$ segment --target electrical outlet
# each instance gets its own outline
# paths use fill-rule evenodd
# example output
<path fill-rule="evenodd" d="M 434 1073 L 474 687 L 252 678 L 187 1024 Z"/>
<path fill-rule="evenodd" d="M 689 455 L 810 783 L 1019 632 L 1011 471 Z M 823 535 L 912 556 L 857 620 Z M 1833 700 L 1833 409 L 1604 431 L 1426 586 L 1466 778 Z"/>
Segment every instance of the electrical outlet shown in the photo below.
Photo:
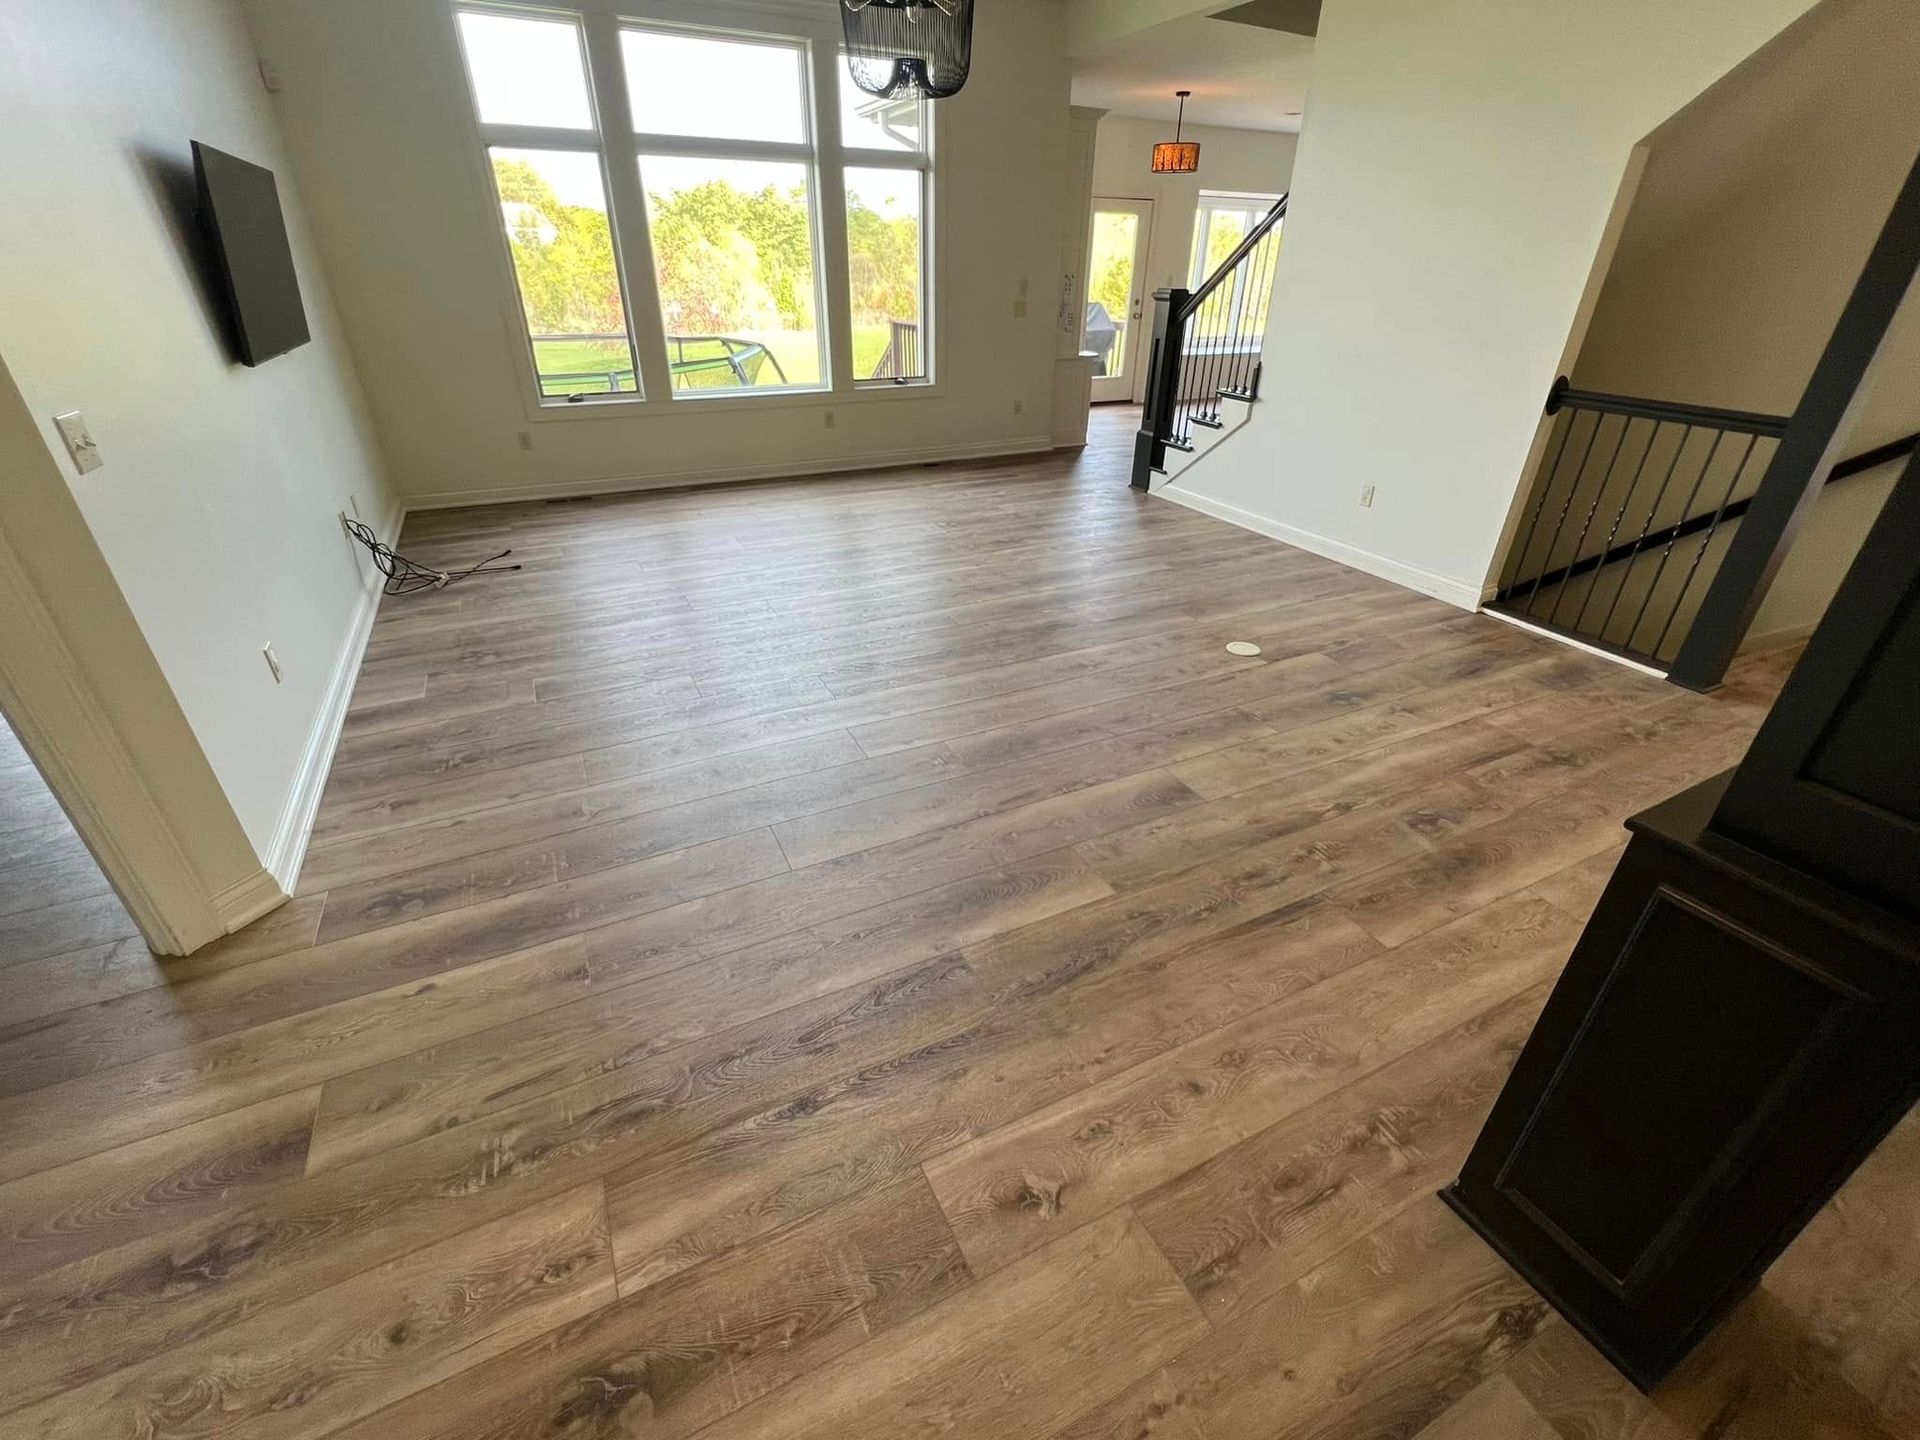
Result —
<path fill-rule="evenodd" d="M 518 446 L 523 451 L 532 451 L 534 447 L 534 438 L 532 432 L 527 430 L 518 431 Z"/>
<path fill-rule="evenodd" d="M 263 655 L 276 684 L 283 683 L 283 669 L 279 658 L 272 643 L 268 643 L 263 648 Z"/>
<path fill-rule="evenodd" d="M 1014 415 L 1019 415 L 1024 413 L 1024 401 L 1021 399 L 1015 399 L 1012 403 L 1012 407 Z"/>
<path fill-rule="evenodd" d="M 1359 503 L 1362 508 L 1371 508 L 1374 502 L 1375 494 L 1375 486 L 1369 485 L 1362 488 Z"/>
<path fill-rule="evenodd" d="M 81 413 L 74 411 L 55 416 L 55 424 L 79 473 L 84 474 L 97 470 L 104 465 L 104 461 Z"/>
<path fill-rule="evenodd" d="M 829 410 L 824 413 L 824 427 L 829 430 L 836 429 L 836 415 L 834 411 Z"/>

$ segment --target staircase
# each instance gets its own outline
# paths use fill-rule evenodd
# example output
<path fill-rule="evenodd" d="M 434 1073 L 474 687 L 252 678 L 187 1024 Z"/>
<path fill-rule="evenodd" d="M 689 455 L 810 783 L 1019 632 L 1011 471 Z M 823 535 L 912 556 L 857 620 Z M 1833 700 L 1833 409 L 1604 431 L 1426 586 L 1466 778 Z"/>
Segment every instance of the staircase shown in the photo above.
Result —
<path fill-rule="evenodd" d="M 1258 400 L 1262 349 L 1288 196 L 1283 195 L 1206 280 L 1192 291 L 1179 288 L 1157 292 L 1145 404 L 1130 480 L 1133 489 L 1148 491 L 1156 474 L 1165 477 L 1177 473 L 1246 419 L 1250 406 Z"/>

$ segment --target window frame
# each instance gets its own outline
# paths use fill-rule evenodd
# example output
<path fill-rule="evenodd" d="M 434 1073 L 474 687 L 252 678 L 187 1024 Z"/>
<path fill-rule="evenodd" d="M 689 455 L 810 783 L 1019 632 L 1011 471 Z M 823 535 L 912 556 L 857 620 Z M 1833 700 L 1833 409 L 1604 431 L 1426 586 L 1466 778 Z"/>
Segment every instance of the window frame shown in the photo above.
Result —
<path fill-rule="evenodd" d="M 836 88 L 832 110 L 833 141 L 839 152 L 838 169 L 842 192 L 839 219 L 844 238 L 848 229 L 844 189 L 846 173 L 852 169 L 917 171 L 920 202 L 920 341 L 923 376 L 900 379 L 862 379 L 851 375 L 851 337 L 852 327 L 850 242 L 844 271 L 849 296 L 845 307 L 850 377 L 856 389 L 890 391 L 930 387 L 936 382 L 937 329 L 935 318 L 937 217 L 936 213 L 935 106 L 923 96 L 918 99 L 921 142 L 916 150 L 881 149 L 846 145 L 840 131 L 841 92 Z M 836 43 L 832 56 L 836 86 L 850 85 L 843 48 Z"/>
<path fill-rule="evenodd" d="M 507 293 L 520 342 L 517 347 L 524 388 L 539 411 L 644 404 L 652 392 L 636 321 L 636 297 L 627 239 L 620 226 L 612 165 L 606 144 L 603 108 L 595 76 L 585 13 L 563 8 L 505 4 L 455 2 L 449 11 L 465 100 L 479 141 L 477 154 L 507 280 Z M 495 148 L 595 155 L 599 164 L 630 352 L 635 368 L 635 391 L 575 397 L 548 397 L 543 388 L 516 260 L 502 218 L 502 206 L 491 155 Z M 572 24 L 578 40 L 591 127 L 583 130 L 482 121 L 475 82 L 458 24 L 461 13 L 490 14 Z"/>
<path fill-rule="evenodd" d="M 1210 273 L 1206 267 L 1206 240 L 1214 213 L 1240 213 L 1250 217 L 1242 236 L 1266 214 L 1281 197 L 1254 192 L 1234 192 L 1201 190 L 1196 197 L 1195 218 L 1191 237 L 1187 289 L 1196 291 Z M 1230 302 L 1226 330 L 1237 332 L 1241 329 L 1248 297 L 1245 286 L 1237 283 Z"/>
<path fill-rule="evenodd" d="M 471 153 L 496 240 L 504 287 L 503 309 L 521 337 L 514 349 L 528 421 L 536 423 L 662 415 L 684 402 L 702 407 L 813 408 L 944 395 L 938 316 L 944 178 L 938 163 L 935 109 L 924 101 L 920 150 L 881 150 L 843 145 L 838 115 L 842 39 L 837 12 L 786 5 L 780 0 L 575 0 L 534 5 L 510 0 L 447 0 L 444 11 L 459 94 L 479 142 Z M 643 153 L 798 161 L 800 147 L 787 143 L 633 134 L 620 35 L 631 28 L 803 46 L 807 115 L 815 256 L 816 314 L 826 331 L 820 384 L 677 391 L 673 388 L 639 156 Z M 599 151 L 616 259 L 637 371 L 637 391 L 573 401 L 543 396 L 510 245 L 503 227 L 488 150 L 493 146 Z M 921 190 L 922 380 L 857 380 L 853 375 L 851 289 L 845 178 L 848 167 L 918 170 Z M 579 27 L 594 127 L 591 133 L 482 123 L 456 20 L 464 11 L 566 20 Z"/>
<path fill-rule="evenodd" d="M 635 178 L 641 212 L 637 218 L 647 236 L 645 253 L 655 282 L 653 320 L 663 369 L 668 367 L 665 317 L 659 306 L 657 263 L 651 243 L 642 157 L 754 161 L 800 165 L 807 172 L 814 300 L 821 379 L 817 383 L 756 386 L 743 389 L 673 389 L 669 373 L 667 395 L 671 402 L 708 404 L 717 399 L 750 399 L 762 396 L 831 393 L 838 370 L 834 348 L 834 326 L 825 279 L 828 251 L 821 179 L 822 110 L 811 36 L 782 34 L 734 27 L 622 16 L 614 21 L 613 52 L 607 62 L 619 70 L 622 164 Z M 797 142 L 728 139 L 634 131 L 621 37 L 631 32 L 686 36 L 797 51 L 801 72 L 801 99 L 804 140 Z"/>

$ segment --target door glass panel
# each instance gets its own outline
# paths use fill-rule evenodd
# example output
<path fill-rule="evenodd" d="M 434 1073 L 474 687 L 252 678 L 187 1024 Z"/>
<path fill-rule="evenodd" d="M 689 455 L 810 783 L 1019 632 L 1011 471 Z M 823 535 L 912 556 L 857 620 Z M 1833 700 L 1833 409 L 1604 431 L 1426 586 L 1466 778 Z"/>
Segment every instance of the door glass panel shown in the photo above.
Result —
<path fill-rule="evenodd" d="M 1138 238 L 1139 216 L 1130 212 L 1095 210 L 1093 217 L 1089 265 L 1088 300 L 1082 347 L 1098 356 L 1093 372 L 1095 379 L 1121 376 L 1125 362 L 1127 327 L 1131 324 L 1130 307 L 1135 284 L 1134 269 Z"/>

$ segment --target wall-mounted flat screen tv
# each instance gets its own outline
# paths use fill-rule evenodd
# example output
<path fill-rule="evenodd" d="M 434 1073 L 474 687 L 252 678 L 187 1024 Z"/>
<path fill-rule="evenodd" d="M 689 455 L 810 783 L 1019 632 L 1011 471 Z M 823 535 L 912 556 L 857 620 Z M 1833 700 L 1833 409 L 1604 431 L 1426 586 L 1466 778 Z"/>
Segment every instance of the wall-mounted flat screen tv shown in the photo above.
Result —
<path fill-rule="evenodd" d="M 253 367 L 308 342 L 310 336 L 273 172 L 196 141 L 192 144 L 199 197 L 200 219 L 213 250 L 227 302 L 232 329 L 243 363 Z"/>

